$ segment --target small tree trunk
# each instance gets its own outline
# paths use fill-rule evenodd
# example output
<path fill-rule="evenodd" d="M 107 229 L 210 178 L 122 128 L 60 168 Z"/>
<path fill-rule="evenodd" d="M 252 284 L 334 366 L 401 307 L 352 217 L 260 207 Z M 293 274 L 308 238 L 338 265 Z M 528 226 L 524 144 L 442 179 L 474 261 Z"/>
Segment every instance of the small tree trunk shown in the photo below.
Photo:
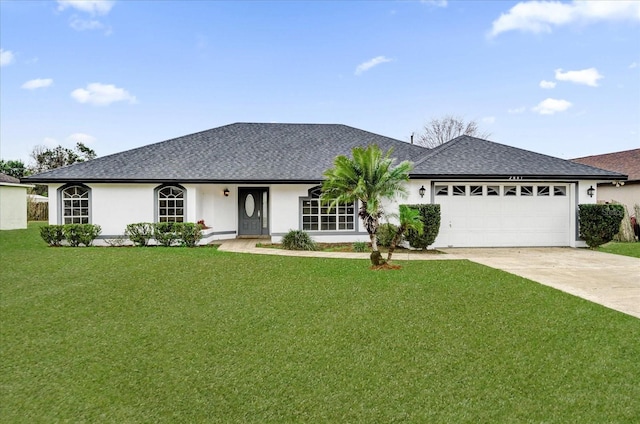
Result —
<path fill-rule="evenodd" d="M 377 266 L 384 264 L 385 262 L 381 254 L 378 249 L 377 243 L 376 234 L 370 234 L 370 238 L 372 246 L 372 253 L 370 254 L 370 258 L 372 265 Z"/>
<path fill-rule="evenodd" d="M 392 240 L 388 251 L 387 260 L 388 263 L 391 262 L 392 255 L 405 230 L 402 226 L 399 226 L 397 231 Z"/>

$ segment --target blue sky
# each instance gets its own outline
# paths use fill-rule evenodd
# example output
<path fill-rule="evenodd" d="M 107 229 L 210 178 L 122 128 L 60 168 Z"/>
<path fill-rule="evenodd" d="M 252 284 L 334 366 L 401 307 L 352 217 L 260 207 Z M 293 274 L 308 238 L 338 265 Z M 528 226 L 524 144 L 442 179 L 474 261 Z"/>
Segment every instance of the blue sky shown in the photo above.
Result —
<path fill-rule="evenodd" d="M 431 119 L 452 114 L 477 121 L 493 141 L 564 158 L 570 158 L 640 147 L 640 2 L 395 1 L 280 1 L 213 2 L 205 1 L 46 1 L 0 0 L 0 158 L 26 160 L 35 145 L 72 147 L 76 141 L 84 141 L 101 156 L 235 122 L 278 122 L 341 123 L 407 141 Z"/>

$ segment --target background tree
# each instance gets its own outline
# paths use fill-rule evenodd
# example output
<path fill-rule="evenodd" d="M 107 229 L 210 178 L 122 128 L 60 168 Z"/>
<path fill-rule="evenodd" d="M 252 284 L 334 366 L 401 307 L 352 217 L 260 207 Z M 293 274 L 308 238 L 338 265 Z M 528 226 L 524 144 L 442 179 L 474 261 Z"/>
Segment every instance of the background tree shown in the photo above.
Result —
<path fill-rule="evenodd" d="M 96 157 L 96 152 L 79 141 L 75 147 L 71 149 L 60 146 L 53 148 L 48 148 L 41 145 L 35 146 L 30 155 L 32 162 L 30 169 L 33 173 L 40 173 L 76 163 L 88 161 Z"/>
<path fill-rule="evenodd" d="M 451 115 L 447 115 L 439 119 L 433 119 L 423 127 L 423 132 L 417 135 L 416 144 L 429 148 L 435 148 L 461 135 L 466 135 L 481 138 L 488 138 L 491 134 L 488 132 L 481 131 L 476 121 L 472 121 L 466 122 L 462 117 Z"/>
<path fill-rule="evenodd" d="M 6 174 L 15 178 L 21 178 L 30 175 L 23 161 L 19 160 L 0 160 L 0 173 Z"/>
<path fill-rule="evenodd" d="M 94 150 L 88 147 L 79 141 L 75 147 L 71 149 L 60 146 L 53 148 L 48 148 L 42 145 L 35 146 L 30 155 L 31 159 L 31 163 L 28 168 L 27 172 L 35 174 L 52 170 L 58 168 L 76 163 L 83 162 L 93 159 L 97 156 Z M 47 186 L 41 185 L 36 185 L 34 192 L 41 195 L 48 196 L 48 191 Z"/>
<path fill-rule="evenodd" d="M 383 154 L 379 147 L 373 145 L 366 148 L 357 147 L 352 150 L 352 158 L 341 155 L 334 160 L 334 167 L 325 171 L 321 197 L 323 202 L 333 208 L 340 203 L 351 203 L 360 202 L 358 215 L 361 219 L 370 237 L 372 248 L 371 259 L 372 265 L 382 265 L 384 261 L 378 249 L 376 235 L 383 212 L 380 201 L 386 198 L 390 199 L 397 195 L 406 195 L 404 184 L 409 178 L 409 172 L 413 166 L 411 162 L 405 161 L 393 167 L 394 161 L 391 157 L 392 149 Z"/>

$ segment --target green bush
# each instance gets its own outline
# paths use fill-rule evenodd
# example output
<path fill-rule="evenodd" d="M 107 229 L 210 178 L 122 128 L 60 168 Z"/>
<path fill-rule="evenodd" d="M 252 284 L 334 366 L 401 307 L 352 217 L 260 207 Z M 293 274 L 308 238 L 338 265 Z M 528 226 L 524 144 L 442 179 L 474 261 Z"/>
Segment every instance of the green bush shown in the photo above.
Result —
<path fill-rule="evenodd" d="M 132 224 L 128 224 L 125 231 L 125 235 L 137 246 L 147 246 L 149 242 L 153 235 L 153 224 L 149 223 L 136 223 Z"/>
<path fill-rule="evenodd" d="M 64 237 L 68 244 L 72 247 L 77 247 L 81 243 L 82 231 L 83 233 L 82 224 L 65 224 L 63 227 L 63 231 Z"/>
<path fill-rule="evenodd" d="M 190 223 L 186 222 L 184 223 L 175 223 L 176 232 L 178 233 L 183 245 L 187 247 L 192 247 L 196 246 L 198 242 L 202 237 L 202 228 L 200 224 Z"/>
<path fill-rule="evenodd" d="M 441 220 L 440 204 L 416 204 L 414 205 L 405 205 L 411 208 L 419 210 L 423 224 L 423 233 L 421 234 L 414 230 L 408 230 L 405 237 L 413 248 L 424 249 L 433 244 L 439 232 Z"/>
<path fill-rule="evenodd" d="M 378 246 L 388 247 L 390 246 L 399 228 L 395 225 L 390 223 L 386 223 L 381 225 L 380 225 L 378 229 L 376 234 Z"/>
<path fill-rule="evenodd" d="M 42 239 L 50 246 L 60 246 L 62 241 L 64 238 L 63 225 L 47 225 L 40 228 L 40 234 Z"/>
<path fill-rule="evenodd" d="M 621 222 L 624 215 L 624 208 L 622 205 L 606 204 L 582 204 L 578 205 L 579 211 L 579 227 L 580 237 L 584 239 L 590 248 L 595 248 L 612 240 L 615 235 L 619 232 Z"/>
<path fill-rule="evenodd" d="M 366 252 L 367 248 L 367 244 L 366 242 L 358 241 L 353 243 L 353 250 L 356 252 Z"/>
<path fill-rule="evenodd" d="M 312 251 L 317 250 L 317 246 L 308 233 L 302 230 L 291 230 L 282 238 L 282 245 L 284 249 L 291 250 L 297 250 Z"/>
<path fill-rule="evenodd" d="M 180 239 L 180 235 L 179 233 L 180 229 L 178 223 L 170 222 L 160 222 L 153 225 L 153 237 L 157 243 L 167 247 L 172 245 L 172 244 Z"/>
<path fill-rule="evenodd" d="M 101 232 L 101 228 L 99 225 L 91 224 L 78 224 L 81 225 L 79 232 L 79 239 L 80 243 L 86 246 L 91 246 L 94 240 L 98 237 Z"/>

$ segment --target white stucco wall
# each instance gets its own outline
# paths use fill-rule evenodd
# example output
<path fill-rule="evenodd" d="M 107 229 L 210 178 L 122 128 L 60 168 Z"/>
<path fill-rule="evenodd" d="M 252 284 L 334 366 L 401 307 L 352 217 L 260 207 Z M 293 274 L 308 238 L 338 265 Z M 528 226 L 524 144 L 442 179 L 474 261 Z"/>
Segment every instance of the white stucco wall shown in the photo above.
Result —
<path fill-rule="evenodd" d="M 209 229 L 205 231 L 207 241 L 237 237 L 238 226 L 238 189 L 264 187 L 269 189 L 267 218 L 272 242 L 278 242 L 290 229 L 301 229 L 300 198 L 307 197 L 309 189 L 314 188 L 315 184 L 275 184 L 267 185 L 207 184 L 181 184 L 186 190 L 186 221 L 193 222 L 204 220 Z M 102 226 L 102 238 L 123 235 L 127 224 L 139 222 L 156 222 L 155 190 L 160 184 L 90 184 L 91 194 L 91 222 Z M 590 198 L 585 191 L 594 183 L 589 181 L 564 182 L 567 186 L 566 241 L 558 245 L 583 246 L 583 242 L 577 240 L 577 220 L 575 212 L 579 203 L 596 203 L 596 196 Z M 406 184 L 407 194 L 383 203 L 383 207 L 386 214 L 382 221 L 398 222 L 392 215 L 398 213 L 398 204 L 411 204 L 432 203 L 432 185 L 430 180 L 411 180 Z M 309 232 L 317 242 L 341 242 L 368 241 L 368 235 L 360 221 L 355 231 L 329 232 Z M 59 184 L 49 186 L 50 193 L 49 214 L 51 224 L 61 224 L 58 192 Z M 513 214 L 521 214 L 526 202 L 530 203 L 529 208 L 535 211 L 536 205 L 535 198 L 524 199 Z M 420 198 L 419 191 L 422 186 L 425 190 L 424 196 Z M 224 189 L 229 189 L 229 196 L 224 196 Z M 455 244 L 465 243 L 464 237 Z M 490 184 L 503 184 L 506 182 L 493 182 Z M 443 242 L 434 246 L 449 245 Z M 435 204 L 440 199 L 434 196 Z M 468 213 L 473 215 L 473 209 Z"/>
<path fill-rule="evenodd" d="M 0 230 L 4 230 L 23 229 L 27 228 L 27 188 L 32 186 L 16 184 L 0 184 Z"/>

